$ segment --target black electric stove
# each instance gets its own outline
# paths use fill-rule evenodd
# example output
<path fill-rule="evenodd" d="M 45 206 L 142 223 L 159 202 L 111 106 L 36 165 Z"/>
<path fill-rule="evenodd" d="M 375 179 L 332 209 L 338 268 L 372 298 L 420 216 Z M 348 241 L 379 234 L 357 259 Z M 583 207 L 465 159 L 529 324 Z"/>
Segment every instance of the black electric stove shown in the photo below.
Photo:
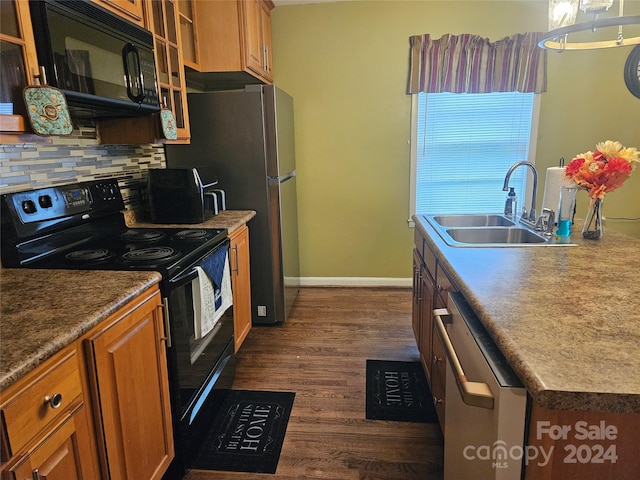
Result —
<path fill-rule="evenodd" d="M 123 216 L 124 203 L 116 180 L 104 180 L 5 194 L 0 197 L 1 219 L 0 244 L 3 267 L 50 269 L 159 271 L 163 276 L 159 286 L 163 297 L 165 320 L 169 331 L 167 353 L 176 456 L 163 478 L 172 480 L 182 477 L 201 447 L 212 418 L 232 385 L 235 373 L 233 306 L 228 307 L 210 332 L 203 336 L 195 336 L 194 324 L 201 324 L 202 306 L 194 308 L 199 274 L 196 266 L 222 251 L 228 256 L 227 229 L 143 228 L 128 229 Z"/>
<path fill-rule="evenodd" d="M 55 269 L 130 270 L 152 270 L 160 272 L 165 280 L 173 277 L 202 258 L 227 237 L 227 229 L 141 228 L 131 229 L 126 226 L 122 212 L 124 205 L 116 180 L 110 179 L 8 194 L 2 195 L 2 233 L 1 254 L 3 266 L 11 267 Z"/>

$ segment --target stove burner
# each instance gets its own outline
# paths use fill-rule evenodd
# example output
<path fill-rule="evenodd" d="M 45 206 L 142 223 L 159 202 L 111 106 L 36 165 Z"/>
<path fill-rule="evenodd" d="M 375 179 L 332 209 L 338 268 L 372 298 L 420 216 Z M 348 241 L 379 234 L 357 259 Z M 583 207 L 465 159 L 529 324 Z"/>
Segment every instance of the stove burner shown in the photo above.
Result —
<path fill-rule="evenodd" d="M 202 240 L 207 238 L 211 236 L 206 230 L 191 229 L 189 230 L 182 230 L 175 234 L 175 238 L 181 240 Z"/>
<path fill-rule="evenodd" d="M 140 229 L 140 230 L 131 229 L 122 234 L 121 238 L 126 241 L 135 242 L 144 242 L 144 243 L 157 241 L 164 238 L 166 235 L 165 233 L 157 230 Z"/>
<path fill-rule="evenodd" d="M 79 250 L 71 252 L 65 255 L 65 258 L 69 261 L 73 263 L 79 264 L 88 263 L 95 263 L 104 261 L 108 260 L 114 256 L 109 250 L 105 249 L 96 249 L 94 250 Z"/>
<path fill-rule="evenodd" d="M 170 247 L 162 246 L 152 247 L 138 249 L 127 252 L 122 255 L 122 260 L 129 262 L 151 262 L 166 261 L 180 255 L 180 252 Z"/>

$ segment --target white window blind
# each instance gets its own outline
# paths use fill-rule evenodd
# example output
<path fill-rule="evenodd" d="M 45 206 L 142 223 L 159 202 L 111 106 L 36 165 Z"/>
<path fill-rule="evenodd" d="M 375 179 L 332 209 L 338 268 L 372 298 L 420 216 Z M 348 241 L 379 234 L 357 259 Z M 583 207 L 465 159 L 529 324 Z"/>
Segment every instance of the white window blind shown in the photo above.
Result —
<path fill-rule="evenodd" d="M 534 93 L 501 92 L 481 94 L 454 94 L 450 93 L 418 94 L 415 140 L 415 213 L 422 214 L 451 213 L 483 213 L 502 212 L 507 193 L 502 190 L 506 172 L 513 163 L 523 160 L 532 161 L 530 149 L 534 116 Z M 520 167 L 512 174 L 509 185 L 514 187 L 518 198 L 518 211 L 522 210 L 528 169 Z"/>

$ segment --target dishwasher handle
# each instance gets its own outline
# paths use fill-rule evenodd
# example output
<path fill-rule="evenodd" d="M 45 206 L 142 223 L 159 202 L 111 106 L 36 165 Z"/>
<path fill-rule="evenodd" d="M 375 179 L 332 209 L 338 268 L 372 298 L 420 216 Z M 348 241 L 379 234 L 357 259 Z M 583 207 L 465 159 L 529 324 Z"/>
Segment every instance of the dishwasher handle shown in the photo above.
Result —
<path fill-rule="evenodd" d="M 434 324 L 443 342 L 447 357 L 451 365 L 459 392 L 464 403 L 468 405 L 492 410 L 494 407 L 494 398 L 490 389 L 486 383 L 476 382 L 469 381 L 466 376 L 444 325 L 442 316 L 450 314 L 446 309 L 435 309 L 433 313 Z"/>

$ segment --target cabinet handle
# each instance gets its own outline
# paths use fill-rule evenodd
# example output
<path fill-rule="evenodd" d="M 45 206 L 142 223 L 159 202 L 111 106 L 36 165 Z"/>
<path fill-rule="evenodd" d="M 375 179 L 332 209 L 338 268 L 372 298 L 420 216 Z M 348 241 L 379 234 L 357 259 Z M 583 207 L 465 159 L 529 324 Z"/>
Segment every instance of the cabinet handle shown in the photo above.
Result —
<path fill-rule="evenodd" d="M 436 405 L 443 403 L 443 400 L 441 399 L 439 399 L 435 396 L 433 396 L 433 402 L 434 406 L 438 406 Z"/>
<path fill-rule="evenodd" d="M 239 270 L 238 251 L 238 247 L 236 246 L 233 247 L 234 252 L 235 264 L 235 269 L 232 269 L 232 273 L 233 272 L 237 275 L 239 275 Z"/>
<path fill-rule="evenodd" d="M 443 358 L 439 357 L 438 356 L 434 354 L 433 357 L 433 364 L 436 365 L 437 365 L 443 361 Z"/>
<path fill-rule="evenodd" d="M 44 404 L 46 405 L 48 404 L 51 408 L 55 409 L 59 408 L 62 404 L 62 394 L 58 393 L 56 393 L 52 396 L 46 396 L 44 400 Z"/>
<path fill-rule="evenodd" d="M 269 54 L 268 47 L 269 46 L 265 45 L 263 47 L 263 55 L 264 67 L 264 71 L 267 72 L 269 71 L 269 62 L 268 64 Z"/>
<path fill-rule="evenodd" d="M 32 472 L 32 480 L 41 480 L 39 473 L 39 469 L 34 469 Z"/>
<path fill-rule="evenodd" d="M 435 309 L 433 313 L 434 324 L 443 343 L 447 357 L 452 367 L 459 392 L 464 403 L 468 405 L 492 410 L 494 407 L 494 398 L 491 391 L 486 383 L 474 382 L 469 381 L 466 376 L 444 325 L 441 315 L 448 315 L 447 309 Z"/>

